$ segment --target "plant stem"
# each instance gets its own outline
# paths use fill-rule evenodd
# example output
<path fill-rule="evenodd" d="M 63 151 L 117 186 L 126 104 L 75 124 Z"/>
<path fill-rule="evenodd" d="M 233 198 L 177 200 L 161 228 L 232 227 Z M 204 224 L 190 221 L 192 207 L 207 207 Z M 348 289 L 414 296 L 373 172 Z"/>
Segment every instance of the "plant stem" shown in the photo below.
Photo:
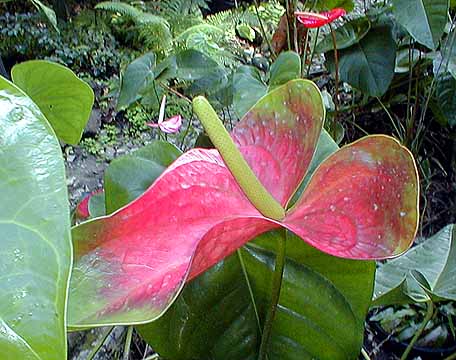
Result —
<path fill-rule="evenodd" d="M 133 331 L 134 327 L 133 326 L 129 326 L 127 331 L 124 349 L 122 358 L 123 360 L 127 360 L 129 359 L 131 343 L 132 339 Z"/>
<path fill-rule="evenodd" d="M 422 323 L 405 350 L 400 360 L 406 360 L 408 356 L 414 345 L 422 333 L 428 323 L 431 319 L 434 313 L 434 307 L 433 303 L 430 299 L 426 304 L 427 304 L 427 311 Z"/>
<path fill-rule="evenodd" d="M 262 21 L 259 13 L 258 6 L 258 2 L 259 1 L 255 0 L 254 3 L 255 12 L 258 19 L 263 38 L 266 42 L 270 50 L 272 60 L 275 60 L 277 56 L 273 47 L 268 37 L 266 32 Z"/>
<path fill-rule="evenodd" d="M 107 327 L 106 331 L 100 339 L 94 346 L 92 350 L 89 355 L 88 354 L 87 360 L 92 360 L 101 348 L 105 342 L 108 337 L 111 333 L 114 328 L 114 326 L 112 326 L 108 328 Z"/>
<path fill-rule="evenodd" d="M 337 46 L 337 42 L 335 32 L 331 24 L 329 24 L 334 50 L 334 54 L 335 74 L 335 118 L 336 120 L 339 112 L 339 62 Z"/>
<path fill-rule="evenodd" d="M 317 28 L 316 30 L 315 37 L 311 53 L 310 61 L 307 68 L 307 73 L 306 77 L 309 78 L 311 67 L 312 65 L 315 52 L 315 50 L 318 39 L 320 28 Z"/>
<path fill-rule="evenodd" d="M 361 354 L 365 360 L 371 360 L 370 356 L 369 355 L 364 348 L 361 348 Z"/>
<path fill-rule="evenodd" d="M 267 355 L 268 348 L 272 331 L 272 328 L 279 300 L 282 283 L 285 261 L 285 250 L 286 246 L 287 230 L 283 229 L 282 232 L 282 236 L 278 237 L 277 252 L 275 260 L 274 271 L 272 277 L 272 289 L 270 306 L 266 317 L 263 329 L 263 335 L 261 341 L 258 360 L 265 360 Z"/>

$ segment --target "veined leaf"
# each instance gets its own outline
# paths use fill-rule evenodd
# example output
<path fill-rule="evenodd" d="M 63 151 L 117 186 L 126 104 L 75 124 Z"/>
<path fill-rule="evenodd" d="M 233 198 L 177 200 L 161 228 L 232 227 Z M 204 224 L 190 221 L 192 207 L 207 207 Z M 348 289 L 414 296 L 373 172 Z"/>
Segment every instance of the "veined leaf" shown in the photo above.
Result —
<path fill-rule="evenodd" d="M 455 225 L 448 225 L 435 235 L 411 249 L 404 255 L 380 265 L 377 271 L 373 301 L 373 305 L 385 305 L 399 303 L 426 302 L 431 297 L 444 300 L 456 300 L 456 282 L 454 281 L 456 272 L 456 256 Z M 430 291 L 425 291 L 418 277 L 413 275 L 414 271 L 422 275 L 430 286 Z"/>
<path fill-rule="evenodd" d="M 13 82 L 25 92 L 38 106 L 53 128 L 56 134 L 60 139 L 69 144 L 76 145 L 80 140 L 86 124 L 90 116 L 94 100 L 94 95 L 92 89 L 88 84 L 81 80 L 69 69 L 59 64 L 42 60 L 32 60 L 15 65 L 12 70 L 12 76 Z"/>
<path fill-rule="evenodd" d="M 438 46 L 440 39 L 443 34 L 445 26 L 447 22 L 447 17 L 449 6 L 449 0 L 393 0 L 393 11 L 396 19 L 412 36 L 415 40 L 431 49 L 435 50 Z"/>
<path fill-rule="evenodd" d="M 59 144 L 52 129 L 38 107 L 19 88 L 0 77 L 0 253 L 0 288 L 0 358 L 7 360 L 14 359 L 46 360 L 65 359 L 67 346 L 66 339 L 66 302 L 68 281 L 71 262 L 70 219 L 63 160 Z"/>

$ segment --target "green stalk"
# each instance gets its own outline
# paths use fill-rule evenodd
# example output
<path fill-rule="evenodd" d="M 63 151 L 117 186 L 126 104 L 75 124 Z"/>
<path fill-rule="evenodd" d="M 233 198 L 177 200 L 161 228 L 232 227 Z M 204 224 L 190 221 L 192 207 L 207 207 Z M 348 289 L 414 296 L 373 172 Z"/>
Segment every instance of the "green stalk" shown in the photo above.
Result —
<path fill-rule="evenodd" d="M 203 96 L 198 96 L 193 101 L 194 112 L 199 118 L 209 137 L 216 148 L 219 152 L 228 168 L 236 180 L 238 184 L 252 204 L 266 217 L 276 220 L 280 220 L 284 218 L 286 212 L 283 208 L 262 185 L 237 148 L 230 135 L 218 117 L 215 111 L 207 100 Z"/>
<path fill-rule="evenodd" d="M 427 311 L 424 319 L 420 327 L 416 332 L 403 354 L 400 360 L 406 360 L 408 356 L 414 345 L 424 330 L 426 326 L 431 319 L 434 313 L 434 307 L 433 303 L 430 299 L 426 304 L 427 304 Z"/>
<path fill-rule="evenodd" d="M 114 328 L 114 326 L 111 326 L 105 330 L 105 332 L 101 338 L 99 340 L 94 346 L 92 350 L 89 355 L 88 354 L 87 360 L 92 360 L 101 348 L 105 342 L 108 337 L 111 333 Z"/>
<path fill-rule="evenodd" d="M 268 46 L 270 50 L 272 60 L 274 60 L 277 58 L 277 54 L 276 54 L 274 49 L 268 37 L 264 26 L 259 13 L 258 6 L 258 1 L 256 0 L 254 2 L 254 6 L 256 14 L 260 27 L 262 34 L 262 35 Z"/>
<path fill-rule="evenodd" d="M 122 360 L 128 360 L 129 358 L 133 332 L 134 327 L 133 326 L 129 326 L 127 331 L 125 344 L 123 354 Z"/>
<path fill-rule="evenodd" d="M 336 120 L 339 112 L 339 59 L 338 55 L 337 42 L 335 32 L 331 24 L 329 24 L 334 50 L 334 54 L 335 74 L 335 118 Z"/>
<path fill-rule="evenodd" d="M 277 251 L 272 281 L 272 289 L 270 306 L 266 317 L 263 329 L 263 333 L 261 341 L 258 360 L 265 360 L 267 356 L 267 352 L 272 331 L 272 328 L 279 300 L 284 270 L 285 260 L 285 254 L 287 233 L 287 229 L 282 229 L 282 234 L 279 238 L 277 246 Z"/>

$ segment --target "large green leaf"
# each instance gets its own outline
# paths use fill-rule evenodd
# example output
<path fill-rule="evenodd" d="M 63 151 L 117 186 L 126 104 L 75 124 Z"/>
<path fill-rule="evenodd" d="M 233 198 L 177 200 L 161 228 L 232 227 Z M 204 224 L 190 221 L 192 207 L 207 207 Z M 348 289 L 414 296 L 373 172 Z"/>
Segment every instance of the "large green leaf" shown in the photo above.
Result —
<path fill-rule="evenodd" d="M 410 34 L 415 40 L 431 49 L 436 49 L 438 45 L 448 19 L 449 0 L 393 0 L 393 11 L 396 19 Z"/>
<path fill-rule="evenodd" d="M 239 257 L 235 254 L 227 258 L 185 286 L 181 294 L 162 318 L 154 322 L 137 328 L 144 339 L 163 357 L 175 360 L 194 360 L 198 359 L 211 360 L 253 360 L 257 358 L 257 354 L 259 342 L 259 327 L 247 285 L 242 271 Z"/>
<path fill-rule="evenodd" d="M 13 67 L 12 72 L 12 76 L 13 82 L 25 92 L 38 106 L 53 128 L 57 136 L 66 143 L 76 145 L 80 140 L 86 124 L 90 116 L 94 100 L 94 95 L 92 89 L 88 84 L 81 80 L 69 69 L 59 64 L 41 60 L 34 60 L 21 63 Z"/>
<path fill-rule="evenodd" d="M 272 65 L 270 70 L 269 87 L 269 92 L 278 86 L 282 85 L 291 80 L 298 79 L 301 75 L 301 60 L 298 54 L 291 51 L 281 53 Z"/>
<path fill-rule="evenodd" d="M 341 80 L 348 83 L 354 87 L 371 96 L 381 96 L 386 92 L 394 76 L 396 50 L 396 46 L 390 28 L 386 26 L 379 26 L 372 29 L 364 38 L 354 45 L 339 52 L 339 70 Z M 334 61 L 332 53 L 329 52 L 330 67 L 334 70 Z"/>
<path fill-rule="evenodd" d="M 364 321 L 369 307 L 373 289 L 375 263 L 370 261 L 358 261 L 336 258 L 323 253 L 307 245 L 299 238 L 291 234 L 287 238 L 286 263 L 278 307 L 272 330 L 272 337 L 268 352 L 270 360 L 313 359 L 344 360 L 357 358 L 363 341 Z M 270 289 L 275 257 L 274 253 L 279 232 L 271 232 L 260 237 L 253 243 L 249 243 L 242 251 L 244 261 L 260 317 L 264 319 L 270 300 Z"/>
<path fill-rule="evenodd" d="M 357 43 L 367 35 L 371 27 L 371 23 L 367 17 L 361 17 L 348 22 L 343 25 L 335 30 L 336 41 L 337 49 L 341 50 L 349 47 Z M 324 53 L 329 51 L 333 51 L 334 47 L 332 35 L 328 34 L 318 43 L 316 48 L 316 52 Z"/>
<path fill-rule="evenodd" d="M 154 73 L 154 69 L 156 65 L 156 58 L 154 53 L 149 52 L 136 59 L 128 65 L 123 75 L 121 87 L 117 103 L 117 108 L 120 110 L 126 108 L 140 98 L 141 92 L 153 82 L 155 77 Z"/>
<path fill-rule="evenodd" d="M 383 305 L 427 301 L 430 297 L 434 300 L 456 300 L 456 256 L 455 225 L 448 225 L 435 235 L 409 250 L 406 254 L 380 265 L 377 271 L 373 301 L 373 305 Z M 425 281 L 420 280 L 423 276 Z"/>
<path fill-rule="evenodd" d="M 456 125 L 456 79 L 448 73 L 446 73 L 438 77 L 436 84 L 435 99 L 435 104 L 438 108 L 446 123 L 452 127 Z"/>
<path fill-rule="evenodd" d="M 191 94 L 204 94 L 208 95 L 216 93 L 226 86 L 228 82 L 228 73 L 219 64 L 208 56 L 199 51 L 192 49 L 188 49 L 176 54 L 176 77 L 181 80 L 192 81 L 191 86 L 186 91 Z"/>
<path fill-rule="evenodd" d="M 247 111 L 262 97 L 267 93 L 267 86 L 262 82 L 260 71 L 256 68 L 251 66 L 241 65 L 236 71 L 233 77 L 233 104 L 236 115 L 241 119 Z"/>
<path fill-rule="evenodd" d="M 52 129 L 38 107 L 19 88 L 0 77 L 0 253 L 0 358 L 6 360 L 25 359 L 29 360 L 66 359 L 66 324 L 65 320 L 68 279 L 71 264 L 70 219 L 65 177 L 65 171 L 59 144 Z"/>
<path fill-rule="evenodd" d="M 247 111 L 262 97 L 268 92 L 272 90 L 278 86 L 282 85 L 291 80 L 299 78 L 301 74 L 301 61 L 299 57 L 296 53 L 290 51 L 281 53 L 274 63 L 272 64 L 269 76 L 269 86 L 266 86 L 261 79 L 261 75 L 258 69 L 251 66 L 242 66 L 238 68 L 233 77 L 233 103 L 236 114 L 241 119 Z"/>
<path fill-rule="evenodd" d="M 130 154 L 119 158 L 112 161 L 105 173 L 104 181 L 106 205 L 106 213 L 109 214 L 132 201 L 141 195 L 155 180 L 181 153 L 175 146 L 163 141 L 154 141 L 154 142 Z"/>

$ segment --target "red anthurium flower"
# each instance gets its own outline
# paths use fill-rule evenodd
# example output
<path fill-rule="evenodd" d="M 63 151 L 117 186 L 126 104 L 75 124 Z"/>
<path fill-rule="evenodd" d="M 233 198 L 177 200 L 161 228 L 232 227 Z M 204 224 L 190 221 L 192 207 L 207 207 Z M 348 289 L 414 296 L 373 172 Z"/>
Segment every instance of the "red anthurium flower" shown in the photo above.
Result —
<path fill-rule="evenodd" d="M 298 21 L 302 23 L 305 27 L 310 28 L 318 28 L 330 23 L 342 16 L 346 14 L 345 10 L 341 8 L 336 8 L 329 11 L 324 12 L 320 13 L 304 12 L 294 12 L 297 17 Z"/>
<path fill-rule="evenodd" d="M 147 125 L 154 128 L 158 128 L 165 133 L 175 133 L 179 131 L 182 125 L 182 119 L 181 115 L 176 115 L 164 121 L 165 108 L 166 100 L 166 96 L 163 97 L 161 104 L 159 116 L 158 123 L 147 123 Z"/>
<path fill-rule="evenodd" d="M 179 157 L 150 187 L 141 197 L 109 216 L 84 223 L 73 229 L 75 263 L 71 281 L 68 313 L 70 326 L 90 326 L 103 324 L 142 323 L 156 319 L 169 307 L 185 283 L 203 272 L 261 233 L 284 226 L 313 246 L 329 254 L 352 259 L 380 259 L 398 255 L 405 251 L 412 242 L 417 228 L 418 182 L 415 164 L 411 154 L 393 138 L 379 135 L 366 137 L 341 149 L 326 159 L 315 171 L 300 198 L 281 220 L 273 220 L 262 215 L 252 204 L 243 192 L 217 150 L 193 149 Z M 325 112 L 320 93 L 314 84 L 305 80 L 294 80 L 273 91 L 259 101 L 233 129 L 231 136 L 251 168 L 269 193 L 285 208 L 306 174 L 313 156 L 322 128 Z"/>

